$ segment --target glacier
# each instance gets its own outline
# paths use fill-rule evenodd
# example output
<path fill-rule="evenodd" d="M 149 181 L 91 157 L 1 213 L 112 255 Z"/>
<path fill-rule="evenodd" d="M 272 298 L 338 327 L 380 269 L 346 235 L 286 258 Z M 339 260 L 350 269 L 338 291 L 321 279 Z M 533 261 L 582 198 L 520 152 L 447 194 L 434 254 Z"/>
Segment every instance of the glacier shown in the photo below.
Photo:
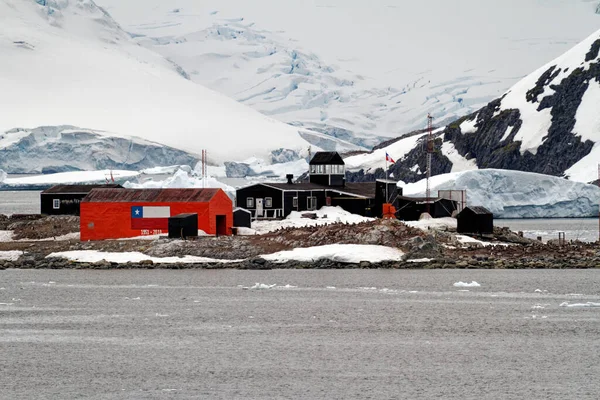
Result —
<path fill-rule="evenodd" d="M 0 133 L 12 137 L 15 130 L 32 130 L 42 127 L 61 127 L 66 125 L 109 133 L 110 137 L 120 137 L 126 140 L 135 137 L 185 152 L 195 158 L 206 148 L 211 164 L 221 164 L 228 160 L 242 160 L 252 156 L 271 160 L 273 150 L 286 149 L 303 155 L 311 145 L 316 149 L 351 150 L 357 146 L 327 135 L 282 123 L 188 79 L 179 65 L 137 44 L 108 13 L 90 0 L 50 1 L 45 2 L 0 0 L 0 99 Z M 164 165 L 176 160 L 165 160 L 157 165 Z M 68 139 L 61 135 L 61 146 Z M 56 162 L 50 168 L 56 170 Z"/>
<path fill-rule="evenodd" d="M 445 174 L 433 176 L 430 181 L 432 195 L 436 195 L 438 190 L 466 190 L 468 206 L 483 206 L 493 213 L 496 218 L 574 218 L 597 217 L 599 212 L 600 188 L 594 185 L 571 181 L 566 179 L 540 174 L 517 171 L 492 169 L 484 169 Z M 407 196 L 424 196 L 426 189 L 426 181 L 422 180 L 418 182 L 398 185 L 403 188 L 403 194 Z"/>
<path fill-rule="evenodd" d="M 0 134 L 0 168 L 12 174 L 34 174 L 43 173 L 47 174 L 60 172 L 110 169 L 135 170 L 153 167 L 157 165 L 195 165 L 199 160 L 196 155 L 160 144 L 133 137 L 124 137 L 114 136 L 110 133 L 88 129 L 82 129 L 71 126 L 57 126 L 53 127 L 40 127 L 33 129 L 14 129 Z"/>
<path fill-rule="evenodd" d="M 227 95 L 281 121 L 326 133 L 364 147 L 372 147 L 375 137 L 394 137 L 423 127 L 424 116 L 430 111 L 436 118 L 437 127 L 476 111 L 544 62 L 561 54 L 597 28 L 600 18 L 589 0 L 555 0 L 550 3 L 536 0 L 510 0 L 499 2 L 472 0 L 450 2 L 446 0 L 396 1 L 328 0 L 326 5 L 315 2 L 287 2 L 284 7 L 277 0 L 170 0 L 97 0 L 141 45 L 171 59 L 187 71 L 191 80 Z"/>

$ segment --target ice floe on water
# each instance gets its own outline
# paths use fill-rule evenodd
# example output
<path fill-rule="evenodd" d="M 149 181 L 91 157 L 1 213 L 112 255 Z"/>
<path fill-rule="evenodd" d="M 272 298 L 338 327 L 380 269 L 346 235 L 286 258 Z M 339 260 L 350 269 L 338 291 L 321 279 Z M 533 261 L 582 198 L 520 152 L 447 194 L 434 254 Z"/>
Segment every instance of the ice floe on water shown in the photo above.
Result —
<path fill-rule="evenodd" d="M 474 281 L 470 282 L 470 283 L 459 281 L 460 282 L 456 282 L 452 285 L 455 287 L 479 287 L 481 286 L 478 282 Z"/>
<path fill-rule="evenodd" d="M 250 287 L 242 287 L 243 289 L 258 290 L 262 290 L 275 288 L 278 285 L 274 284 L 271 284 L 255 283 L 256 284 Z"/>
<path fill-rule="evenodd" d="M 572 304 L 568 302 L 564 302 L 560 304 L 560 307 L 575 308 L 595 308 L 600 307 L 600 303 L 589 302 L 583 303 L 574 303 Z"/>

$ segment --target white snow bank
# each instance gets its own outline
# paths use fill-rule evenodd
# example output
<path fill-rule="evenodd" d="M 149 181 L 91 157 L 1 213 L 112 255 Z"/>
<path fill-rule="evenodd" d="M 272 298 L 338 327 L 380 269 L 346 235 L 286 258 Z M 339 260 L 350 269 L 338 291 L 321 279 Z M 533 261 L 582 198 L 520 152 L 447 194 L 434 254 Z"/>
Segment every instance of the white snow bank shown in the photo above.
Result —
<path fill-rule="evenodd" d="M 18 258 L 24 253 L 21 251 L 0 251 L 0 260 L 14 261 L 18 260 Z"/>
<path fill-rule="evenodd" d="M 417 221 L 406 221 L 403 223 L 411 227 L 420 229 L 426 231 L 430 229 L 438 230 L 457 229 L 457 219 L 450 217 L 444 217 L 446 218 L 424 219 Z"/>
<path fill-rule="evenodd" d="M 495 242 L 489 242 L 478 240 L 469 236 L 463 235 L 455 235 L 456 238 L 460 243 L 465 244 L 474 243 L 479 244 L 485 247 L 488 246 L 496 245 L 505 246 L 509 246 L 510 244 L 509 243 Z"/>
<path fill-rule="evenodd" d="M 589 302 L 585 303 L 577 303 L 571 304 L 567 302 L 560 303 L 560 307 L 577 308 L 593 308 L 600 307 L 600 303 Z"/>
<path fill-rule="evenodd" d="M 439 175 L 432 177 L 431 182 L 432 194 L 442 189 L 467 190 L 467 202 L 469 206 L 484 206 L 493 213 L 496 218 L 565 218 L 590 217 L 598 215 L 598 198 L 600 198 L 600 188 L 595 186 L 546 175 L 526 172 L 493 169 L 469 171 Z M 424 196 L 426 188 L 425 179 L 415 183 L 403 185 L 403 194 L 409 196 Z"/>
<path fill-rule="evenodd" d="M 13 231 L 0 231 L 0 242 L 36 242 L 59 241 L 64 241 L 76 239 L 80 239 L 80 232 L 75 232 L 53 237 L 41 239 L 19 239 L 17 240 L 13 239 L 14 233 Z"/>
<path fill-rule="evenodd" d="M 3 170 L 0 169 L 0 184 L 4 182 L 4 181 L 7 177 L 7 173 Z"/>
<path fill-rule="evenodd" d="M 475 281 L 473 281 L 470 283 L 460 281 L 453 284 L 454 287 L 480 287 L 481 285 Z"/>
<path fill-rule="evenodd" d="M 121 253 L 113 252 L 104 252 L 92 250 L 78 250 L 74 251 L 57 252 L 49 254 L 46 258 L 63 258 L 77 262 L 83 262 L 92 263 L 104 260 L 110 262 L 122 263 L 131 262 L 140 262 L 146 260 L 150 260 L 156 263 L 194 263 L 217 262 L 226 263 L 237 262 L 241 260 L 222 260 L 186 255 L 182 257 L 153 257 L 137 252 L 125 252 Z"/>
<path fill-rule="evenodd" d="M 317 219 L 302 218 L 302 215 L 308 212 L 292 212 L 286 219 L 279 221 L 256 221 L 252 223 L 253 229 L 259 234 L 270 232 L 282 228 L 287 228 L 292 227 L 297 228 L 301 227 L 323 225 L 335 223 L 341 223 L 352 224 L 370 221 L 375 219 L 349 213 L 338 206 L 334 207 L 326 206 L 318 210 L 313 212 L 317 214 Z"/>
<path fill-rule="evenodd" d="M 337 244 L 329 245 L 304 248 L 298 248 L 288 251 L 283 251 L 267 255 L 260 256 L 264 259 L 278 263 L 283 263 L 291 260 L 309 262 L 324 259 L 328 259 L 338 262 L 357 263 L 363 261 L 375 262 L 388 261 L 386 260 L 400 261 L 404 253 L 397 249 L 383 246 L 371 245 Z"/>
<path fill-rule="evenodd" d="M 44 185 L 67 184 L 94 183 L 104 183 L 108 182 L 112 183 L 113 178 L 115 182 L 120 182 L 140 175 L 138 171 L 115 170 L 101 170 L 97 171 L 79 171 L 39 175 L 26 177 L 8 178 L 4 180 L 3 184 L 11 186 Z"/>

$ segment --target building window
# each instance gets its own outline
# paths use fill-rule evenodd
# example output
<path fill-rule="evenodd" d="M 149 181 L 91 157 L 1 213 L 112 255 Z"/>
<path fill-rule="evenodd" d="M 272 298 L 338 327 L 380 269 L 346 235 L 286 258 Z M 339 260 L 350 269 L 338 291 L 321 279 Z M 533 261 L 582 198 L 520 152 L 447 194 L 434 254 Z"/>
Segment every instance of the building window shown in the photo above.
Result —
<path fill-rule="evenodd" d="M 60 209 L 60 199 L 53 199 L 53 209 Z"/>
<path fill-rule="evenodd" d="M 254 208 L 254 198 L 250 197 L 248 199 L 247 197 L 247 202 L 246 207 L 249 208 Z"/>
<path fill-rule="evenodd" d="M 332 172 L 332 166 L 330 165 L 326 165 L 325 168 L 325 173 L 327 174 L 331 174 Z"/>
<path fill-rule="evenodd" d="M 298 197 L 294 197 L 293 200 L 293 208 L 298 208 Z"/>
<path fill-rule="evenodd" d="M 312 173 L 316 173 L 316 166 L 314 165 L 310 165 L 310 172 Z"/>
<path fill-rule="evenodd" d="M 307 209 L 310 210 L 316 210 L 317 206 L 317 198 L 315 197 L 308 197 L 307 200 Z"/>
<path fill-rule="evenodd" d="M 268 197 L 266 197 L 265 200 L 265 207 L 267 208 L 271 208 L 273 207 L 272 202 L 272 198 Z"/>

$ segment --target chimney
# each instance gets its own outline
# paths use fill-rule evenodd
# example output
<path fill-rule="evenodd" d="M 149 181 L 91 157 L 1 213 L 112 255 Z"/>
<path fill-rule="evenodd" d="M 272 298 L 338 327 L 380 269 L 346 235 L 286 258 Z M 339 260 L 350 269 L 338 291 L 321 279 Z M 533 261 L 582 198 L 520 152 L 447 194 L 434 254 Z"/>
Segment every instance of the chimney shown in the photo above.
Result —
<path fill-rule="evenodd" d="M 293 183 L 293 174 L 287 174 L 286 177 L 287 181 L 287 185 L 288 184 L 292 185 Z"/>

